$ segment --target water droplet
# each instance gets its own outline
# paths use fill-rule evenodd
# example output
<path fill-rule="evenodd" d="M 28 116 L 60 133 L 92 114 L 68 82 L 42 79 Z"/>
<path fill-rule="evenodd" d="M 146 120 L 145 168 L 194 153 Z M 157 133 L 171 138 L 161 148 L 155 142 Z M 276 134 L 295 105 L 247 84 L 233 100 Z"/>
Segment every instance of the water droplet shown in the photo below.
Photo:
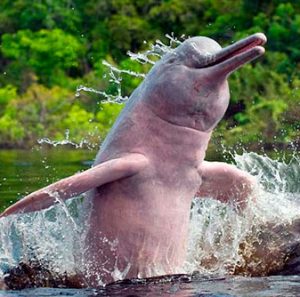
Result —
<path fill-rule="evenodd" d="M 80 92 L 76 92 L 75 95 L 75 97 L 80 97 Z"/>

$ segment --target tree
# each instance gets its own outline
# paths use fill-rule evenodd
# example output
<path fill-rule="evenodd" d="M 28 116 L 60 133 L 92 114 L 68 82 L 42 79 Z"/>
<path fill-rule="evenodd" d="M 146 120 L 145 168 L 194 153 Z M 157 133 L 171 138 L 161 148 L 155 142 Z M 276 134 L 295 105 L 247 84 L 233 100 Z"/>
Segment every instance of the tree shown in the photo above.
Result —
<path fill-rule="evenodd" d="M 79 41 L 73 36 L 64 32 L 60 29 L 48 30 L 42 29 L 42 30 L 35 32 L 28 30 L 21 30 L 14 34 L 4 34 L 2 37 L 2 41 L 1 52 L 4 58 L 8 59 L 8 66 L 5 68 L 8 75 L 12 72 L 11 80 L 17 76 L 18 81 L 22 81 L 22 80 L 28 71 L 36 74 L 38 78 L 39 82 L 43 83 L 48 86 L 59 84 L 61 79 L 68 73 L 72 73 L 72 69 L 76 69 L 80 66 L 78 61 L 79 57 L 83 55 L 83 48 Z M 19 72 L 18 77 L 16 72 Z"/>

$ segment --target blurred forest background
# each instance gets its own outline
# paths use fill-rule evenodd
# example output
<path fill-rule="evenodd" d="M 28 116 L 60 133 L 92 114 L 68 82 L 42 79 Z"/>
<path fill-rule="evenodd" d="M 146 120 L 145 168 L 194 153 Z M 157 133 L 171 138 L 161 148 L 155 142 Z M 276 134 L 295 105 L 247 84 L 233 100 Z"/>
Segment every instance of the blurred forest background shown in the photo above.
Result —
<path fill-rule="evenodd" d="M 224 119 L 215 131 L 213 142 L 216 146 L 222 142 L 226 146 L 238 145 L 257 151 L 262 145 L 265 149 L 278 148 L 285 148 L 293 143 L 294 147 L 300 147 L 300 11 L 300 1 L 215 0 L 64 0 L 0 0 L 0 148 L 29 148 L 36 144 L 38 139 L 45 137 L 55 140 L 65 139 L 65 131 L 69 130 L 70 139 L 79 142 L 83 139 L 89 142 L 98 144 L 107 132 L 122 108 L 121 104 L 103 104 L 99 95 L 82 92 L 80 97 L 76 96 L 76 87 L 82 85 L 115 94 L 116 86 L 103 77 L 108 70 L 101 62 L 105 60 L 121 69 L 128 69 L 145 72 L 147 67 L 131 60 L 127 55 L 127 51 L 140 52 L 147 49 L 150 43 L 158 39 L 167 42 L 164 34 L 174 32 L 174 36 L 189 36 L 204 35 L 215 39 L 223 46 L 255 32 L 264 32 L 268 38 L 266 55 L 258 61 L 245 66 L 230 77 L 231 95 L 231 103 Z M 123 96 L 128 95 L 140 83 L 140 79 L 129 76 L 122 81 Z"/>

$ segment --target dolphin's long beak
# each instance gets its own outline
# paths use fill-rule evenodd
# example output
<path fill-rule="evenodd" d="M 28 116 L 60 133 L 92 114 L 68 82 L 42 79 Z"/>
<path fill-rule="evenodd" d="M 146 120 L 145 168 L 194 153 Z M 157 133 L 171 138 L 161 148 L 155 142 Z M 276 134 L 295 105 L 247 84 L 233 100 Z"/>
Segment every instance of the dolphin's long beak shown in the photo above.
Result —
<path fill-rule="evenodd" d="M 211 67 L 211 69 L 219 74 L 223 74 L 227 76 L 232 72 L 244 64 L 257 58 L 264 54 L 265 50 L 261 45 L 265 44 L 267 40 L 266 36 L 262 33 L 257 33 L 226 47 L 214 55 L 210 63 L 205 67 Z"/>

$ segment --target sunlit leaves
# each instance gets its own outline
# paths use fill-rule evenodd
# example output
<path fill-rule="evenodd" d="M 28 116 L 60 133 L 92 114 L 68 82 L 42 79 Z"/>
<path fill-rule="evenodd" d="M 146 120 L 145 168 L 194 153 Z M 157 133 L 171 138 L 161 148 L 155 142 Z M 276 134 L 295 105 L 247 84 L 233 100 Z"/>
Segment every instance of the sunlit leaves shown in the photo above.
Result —
<path fill-rule="evenodd" d="M 16 87 L 15 87 L 11 85 L 7 85 L 3 88 L 0 88 L 0 116 L 3 112 L 3 110 L 8 102 L 13 99 L 16 98 L 17 94 L 17 92 Z"/>
<path fill-rule="evenodd" d="M 83 48 L 79 41 L 73 36 L 64 32 L 58 28 L 51 31 L 43 29 L 37 32 L 33 32 L 29 30 L 21 30 L 14 34 L 4 34 L 2 37 L 2 44 L 1 51 L 3 56 L 13 63 L 17 63 L 21 69 L 32 69 L 43 83 L 50 85 L 56 81 L 57 75 L 61 75 L 68 70 L 79 66 L 79 58 L 83 53 Z"/>

